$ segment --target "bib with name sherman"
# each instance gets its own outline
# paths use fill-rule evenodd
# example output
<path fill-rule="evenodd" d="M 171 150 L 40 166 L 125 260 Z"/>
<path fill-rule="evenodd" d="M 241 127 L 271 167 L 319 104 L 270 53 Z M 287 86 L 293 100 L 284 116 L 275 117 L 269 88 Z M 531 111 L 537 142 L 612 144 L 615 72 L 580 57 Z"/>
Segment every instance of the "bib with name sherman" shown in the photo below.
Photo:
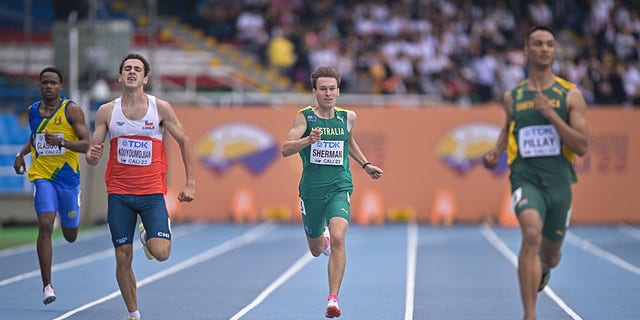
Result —
<path fill-rule="evenodd" d="M 40 113 L 38 108 L 42 100 L 36 102 L 31 105 L 29 118 L 31 133 L 30 142 L 31 146 L 32 164 L 29 169 L 28 174 L 30 181 L 32 182 L 38 179 L 47 179 L 57 186 L 64 188 L 74 188 L 80 185 L 80 166 L 78 153 L 64 147 L 48 145 L 45 140 L 45 134 L 47 131 L 54 134 L 58 137 L 67 140 L 78 140 L 75 130 L 69 121 L 66 116 L 66 109 L 71 100 L 63 98 L 60 104 L 54 112 L 48 117 L 43 117 Z"/>
<path fill-rule="evenodd" d="M 537 91 L 532 91 L 527 88 L 526 79 L 511 91 L 513 99 L 513 120 L 509 126 L 509 131 L 507 152 L 512 178 L 523 179 L 541 186 L 545 186 L 556 183 L 573 183 L 577 180 L 572 164 L 574 153 L 563 144 L 555 127 L 534 108 L 534 99 Z M 550 87 L 541 92 L 548 97 L 552 108 L 564 121 L 568 123 L 568 112 L 566 103 L 567 93 L 576 86 L 567 80 L 557 77 L 555 83 Z"/>
<path fill-rule="evenodd" d="M 330 119 L 324 119 L 317 116 L 311 106 L 299 110 L 304 116 L 308 127 L 302 137 L 308 137 L 312 129 L 319 127 L 322 133 L 321 140 L 306 147 L 299 152 L 303 163 L 303 171 L 299 186 L 300 197 L 304 199 L 322 199 L 341 191 L 347 191 L 351 193 L 353 189 L 351 172 L 349 166 L 349 149 L 348 142 L 350 135 L 347 126 L 347 111 L 336 106 L 334 117 Z"/>
<path fill-rule="evenodd" d="M 110 141 L 110 155 L 105 177 L 108 194 L 133 194 L 137 195 L 158 194 L 166 194 L 166 181 L 167 163 L 163 137 L 164 131 L 161 126 L 155 97 L 148 94 L 148 107 L 146 115 L 138 120 L 132 120 L 126 117 L 122 111 L 121 98 L 117 98 L 114 103 L 114 107 L 109 125 Z"/>

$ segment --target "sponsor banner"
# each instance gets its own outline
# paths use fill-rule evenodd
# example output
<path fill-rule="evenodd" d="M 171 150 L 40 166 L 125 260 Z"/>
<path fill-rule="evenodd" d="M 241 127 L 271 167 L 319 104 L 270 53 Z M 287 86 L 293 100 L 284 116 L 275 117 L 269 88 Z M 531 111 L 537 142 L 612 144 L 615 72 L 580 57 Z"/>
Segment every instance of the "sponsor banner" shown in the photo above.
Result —
<path fill-rule="evenodd" d="M 426 222 L 437 190 L 444 188 L 453 191 L 457 204 L 456 221 L 473 223 L 497 218 L 506 192 L 509 187 L 506 155 L 502 156 L 495 172 L 482 168 L 482 156 L 494 143 L 504 122 L 504 113 L 498 104 L 466 108 L 433 107 L 414 109 L 342 106 L 358 113 L 355 135 L 359 145 L 370 161 L 385 170 L 383 178 L 375 181 L 370 179 L 359 165 L 351 164 L 355 188 L 351 200 L 353 212 L 358 212 L 365 190 L 374 190 L 382 195 L 386 215 L 392 208 L 410 208 L 419 222 Z M 184 220 L 230 221 L 233 192 L 241 188 L 254 190 L 254 203 L 261 217 L 269 216 L 267 208 L 289 208 L 293 221 L 300 215 L 297 197 L 302 164 L 299 156 L 281 157 L 280 148 L 287 136 L 299 107 L 287 106 L 279 108 L 249 107 L 231 109 L 178 106 L 176 112 L 191 139 L 196 151 L 196 174 L 197 198 L 194 203 L 182 204 Z M 627 222 L 640 223 L 640 216 L 633 211 L 640 206 L 640 198 L 631 193 L 640 188 L 640 131 L 636 128 L 640 121 L 640 111 L 618 108 L 590 108 L 588 112 L 590 142 L 589 151 L 583 158 L 577 157 L 574 165 L 578 176 L 578 182 L 574 187 L 573 223 L 610 223 Z M 184 172 L 178 147 L 173 139 L 167 139 L 169 163 L 168 182 L 170 189 L 179 190 L 184 183 Z"/>

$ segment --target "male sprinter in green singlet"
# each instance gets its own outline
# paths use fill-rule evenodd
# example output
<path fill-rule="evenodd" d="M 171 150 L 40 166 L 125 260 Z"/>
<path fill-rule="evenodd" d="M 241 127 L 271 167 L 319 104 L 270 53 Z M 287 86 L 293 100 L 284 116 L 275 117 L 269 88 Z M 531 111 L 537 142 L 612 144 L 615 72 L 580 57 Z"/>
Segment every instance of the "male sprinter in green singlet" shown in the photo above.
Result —
<path fill-rule="evenodd" d="M 577 181 L 572 165 L 573 154 L 582 156 L 587 152 L 588 144 L 587 123 L 585 115 L 587 105 L 583 96 L 574 84 L 556 76 L 551 69 L 555 56 L 555 38 L 551 29 L 541 26 L 530 28 L 526 36 L 524 51 L 528 61 L 529 76 L 516 87 L 504 94 L 503 106 L 506 113 L 506 122 L 494 148 L 485 155 L 483 161 L 486 168 L 496 168 L 498 156 L 507 149 L 513 205 L 521 227 L 522 241 L 518 261 L 518 273 L 525 320 L 536 319 L 535 305 L 538 292 L 543 290 L 549 279 L 551 269 L 558 265 L 561 257 L 561 248 L 570 217 L 572 196 L 571 184 Z"/>
<path fill-rule="evenodd" d="M 383 172 L 380 168 L 369 163 L 353 137 L 353 130 L 356 119 L 356 112 L 335 107 L 339 93 L 340 73 L 332 66 L 320 66 L 311 75 L 312 94 L 316 97 L 317 105 L 304 108 L 298 111 L 286 142 L 282 145 L 282 153 L 284 157 L 299 153 L 303 163 L 303 171 L 299 186 L 299 194 L 302 201 L 302 218 L 310 252 L 317 257 L 323 252 L 329 255 L 328 269 L 329 287 L 328 303 L 325 316 L 329 318 L 339 317 L 341 313 L 338 304 L 338 295 L 345 269 L 346 259 L 344 238 L 350 219 L 350 205 L 349 198 L 353 188 L 349 160 L 349 155 L 374 179 L 380 178 Z M 330 237 L 324 231 L 327 226 Z"/>

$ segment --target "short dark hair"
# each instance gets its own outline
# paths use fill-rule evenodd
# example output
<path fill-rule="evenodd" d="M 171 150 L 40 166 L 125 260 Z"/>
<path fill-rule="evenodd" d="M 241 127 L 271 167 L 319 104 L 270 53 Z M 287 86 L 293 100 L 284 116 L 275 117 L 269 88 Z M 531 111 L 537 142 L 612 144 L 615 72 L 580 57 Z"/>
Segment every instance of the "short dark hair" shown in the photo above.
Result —
<path fill-rule="evenodd" d="M 122 59 L 121 63 L 119 67 L 119 74 L 122 73 L 123 68 L 126 61 L 130 59 L 135 59 L 139 60 L 143 63 L 144 69 L 144 76 L 147 76 L 150 72 L 150 65 L 148 61 L 141 55 L 136 53 L 130 53 Z"/>
<path fill-rule="evenodd" d="M 544 25 L 536 25 L 529 28 L 529 29 L 526 34 L 525 40 L 525 44 L 527 44 L 529 39 L 530 35 L 536 31 L 546 31 L 552 34 L 553 35 L 555 39 L 555 34 L 551 28 L 551 27 Z"/>
<path fill-rule="evenodd" d="M 322 77 L 335 78 L 339 87 L 341 79 L 341 76 L 338 70 L 333 66 L 321 66 L 316 68 L 314 72 L 311 74 L 310 79 L 312 87 L 312 89 L 317 89 L 316 85 L 317 83 L 318 78 Z"/>
<path fill-rule="evenodd" d="M 53 67 L 46 67 L 40 72 L 39 77 L 40 82 L 44 73 L 51 72 L 57 74 L 59 78 L 60 83 L 64 83 L 63 75 L 62 74 L 57 68 Z"/>

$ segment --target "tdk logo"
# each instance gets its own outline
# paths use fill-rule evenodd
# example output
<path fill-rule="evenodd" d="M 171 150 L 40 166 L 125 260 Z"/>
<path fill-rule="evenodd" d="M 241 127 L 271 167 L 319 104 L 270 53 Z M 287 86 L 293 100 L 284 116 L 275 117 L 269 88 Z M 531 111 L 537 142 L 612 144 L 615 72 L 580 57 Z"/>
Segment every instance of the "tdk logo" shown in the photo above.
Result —
<path fill-rule="evenodd" d="M 320 141 L 316 143 L 317 148 L 318 147 L 331 148 L 337 148 L 341 146 L 340 142 L 334 141 Z"/>
<path fill-rule="evenodd" d="M 125 124 L 125 122 L 121 121 L 116 121 L 117 126 L 124 126 Z"/>
<path fill-rule="evenodd" d="M 128 140 L 123 140 L 122 145 L 126 147 L 126 146 L 134 148 L 148 148 L 149 146 L 149 141 L 138 141 L 132 140 L 126 141 Z"/>

